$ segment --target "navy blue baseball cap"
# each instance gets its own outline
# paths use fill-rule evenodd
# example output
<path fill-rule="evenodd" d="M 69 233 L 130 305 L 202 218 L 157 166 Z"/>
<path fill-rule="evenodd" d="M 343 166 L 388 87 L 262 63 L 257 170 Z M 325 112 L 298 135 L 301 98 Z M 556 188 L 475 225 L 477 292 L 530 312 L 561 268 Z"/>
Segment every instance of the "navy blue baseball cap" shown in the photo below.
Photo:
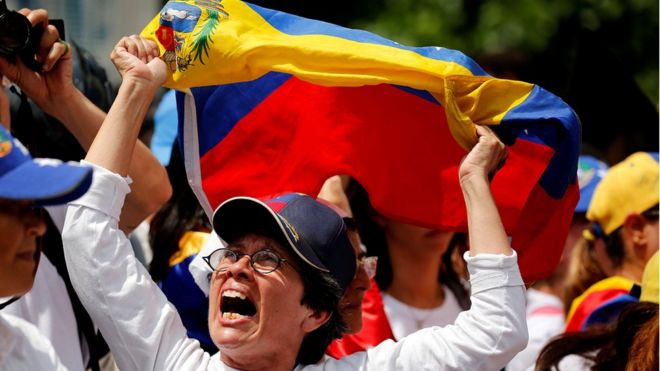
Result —
<path fill-rule="evenodd" d="M 578 173 L 577 171 L 580 196 L 579 201 L 574 211 L 576 213 L 586 213 L 588 209 L 590 202 L 596 187 L 600 182 L 609 169 L 608 165 L 594 157 L 589 155 L 580 155 L 578 162 Z"/>
<path fill-rule="evenodd" d="M 77 199 L 87 191 L 92 181 L 92 168 L 73 163 L 64 163 L 60 160 L 50 159 L 33 159 L 25 147 L 8 132 L 4 127 L 0 126 L 0 198 L 11 200 L 25 200 L 34 201 L 38 204 L 44 206 L 62 204 Z"/>
<path fill-rule="evenodd" d="M 355 253 L 346 232 L 346 227 L 341 216 L 329 207 L 306 195 L 298 193 L 286 193 L 265 201 L 248 197 L 235 197 L 224 202 L 216 210 L 213 217 L 213 226 L 219 237 L 229 244 L 248 233 L 254 233 L 267 236 L 282 242 L 285 246 L 289 246 L 302 261 L 316 269 L 330 273 L 337 281 L 344 292 L 355 276 L 356 268 L 356 260 Z"/>

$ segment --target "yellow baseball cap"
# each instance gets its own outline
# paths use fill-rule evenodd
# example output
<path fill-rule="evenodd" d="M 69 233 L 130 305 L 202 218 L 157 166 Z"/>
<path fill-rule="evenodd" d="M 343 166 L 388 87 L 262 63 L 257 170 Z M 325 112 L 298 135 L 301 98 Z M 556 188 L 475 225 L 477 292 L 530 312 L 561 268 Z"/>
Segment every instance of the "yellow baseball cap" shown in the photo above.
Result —
<path fill-rule="evenodd" d="M 586 215 L 587 219 L 598 224 L 602 229 L 605 235 L 609 235 L 618 228 L 622 226 L 627 216 L 633 213 L 640 214 L 658 204 L 659 200 L 659 185 L 658 181 L 659 173 L 658 153 L 636 152 L 621 162 L 611 167 L 596 188 Z"/>
<path fill-rule="evenodd" d="M 642 277 L 640 301 L 646 301 L 655 303 L 659 303 L 659 278 L 658 274 L 659 266 L 659 261 L 658 252 L 656 252 L 647 263 Z"/>

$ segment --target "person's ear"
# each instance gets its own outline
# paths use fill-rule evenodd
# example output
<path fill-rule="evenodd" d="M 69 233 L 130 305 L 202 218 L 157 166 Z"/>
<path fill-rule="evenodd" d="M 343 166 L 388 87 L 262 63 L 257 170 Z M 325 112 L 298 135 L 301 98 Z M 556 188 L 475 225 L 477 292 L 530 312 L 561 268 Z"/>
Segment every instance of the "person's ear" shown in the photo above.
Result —
<path fill-rule="evenodd" d="M 310 333 L 324 325 L 331 317 L 331 313 L 327 311 L 321 311 L 309 309 L 308 313 L 304 320 L 303 319 L 302 328 L 305 333 Z"/>
<path fill-rule="evenodd" d="M 627 216 L 624 221 L 623 228 L 624 232 L 628 237 L 635 247 L 644 246 L 648 243 L 648 239 L 644 232 L 647 221 L 642 215 L 634 213 Z"/>

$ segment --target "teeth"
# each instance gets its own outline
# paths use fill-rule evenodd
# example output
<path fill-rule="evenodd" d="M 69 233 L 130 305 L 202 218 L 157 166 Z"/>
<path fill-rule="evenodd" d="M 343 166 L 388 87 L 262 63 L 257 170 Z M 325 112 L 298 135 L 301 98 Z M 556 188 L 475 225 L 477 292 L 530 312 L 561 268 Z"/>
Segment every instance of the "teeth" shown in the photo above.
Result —
<path fill-rule="evenodd" d="M 228 290 L 224 292 L 223 292 L 222 296 L 225 297 L 237 297 L 243 300 L 247 299 L 245 298 L 247 297 L 243 294 L 237 291 L 233 290 Z"/>
<path fill-rule="evenodd" d="M 238 313 L 228 312 L 224 312 L 222 315 L 224 319 L 238 319 L 247 317 Z"/>

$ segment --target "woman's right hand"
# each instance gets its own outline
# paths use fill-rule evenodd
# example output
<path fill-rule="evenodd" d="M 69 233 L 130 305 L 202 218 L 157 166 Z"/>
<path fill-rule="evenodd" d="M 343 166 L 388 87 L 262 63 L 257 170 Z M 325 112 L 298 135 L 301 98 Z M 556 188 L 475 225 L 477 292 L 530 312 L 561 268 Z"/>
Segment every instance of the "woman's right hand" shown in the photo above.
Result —
<path fill-rule="evenodd" d="M 124 37 L 118 42 L 111 53 L 110 57 L 117 70 L 124 80 L 130 79 L 136 82 L 148 84 L 150 87 L 158 88 L 165 82 L 167 70 L 166 64 L 159 57 L 159 48 L 155 42 L 145 39 L 137 35 Z"/>
<path fill-rule="evenodd" d="M 44 31 L 39 42 L 35 57 L 37 61 L 43 63 L 42 71 L 34 71 L 25 66 L 19 58 L 12 62 L 0 56 L 0 75 L 4 75 L 13 83 L 19 86 L 41 109 L 50 114 L 56 116 L 57 112 L 62 109 L 71 98 L 76 90 L 72 77 L 72 55 L 69 44 L 61 40 L 57 29 L 52 25 L 48 25 L 48 12 L 43 9 L 31 10 L 22 8 L 19 12 L 27 18 L 34 27 L 42 27 Z"/>

